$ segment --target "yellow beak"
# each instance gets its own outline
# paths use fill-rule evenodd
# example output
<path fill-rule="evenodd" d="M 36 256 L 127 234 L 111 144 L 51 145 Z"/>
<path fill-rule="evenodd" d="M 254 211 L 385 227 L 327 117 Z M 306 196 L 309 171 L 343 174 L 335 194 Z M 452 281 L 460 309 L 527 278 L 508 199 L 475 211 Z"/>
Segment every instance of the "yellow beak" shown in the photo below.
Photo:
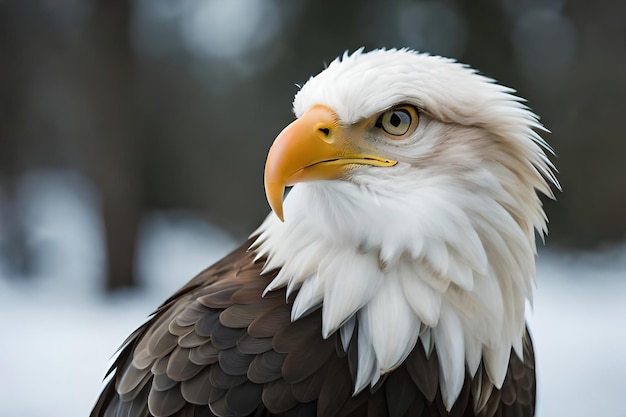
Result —
<path fill-rule="evenodd" d="M 321 105 L 315 105 L 299 118 L 286 127 L 275 140 L 269 151 L 266 163 L 264 178 L 266 195 L 271 208 L 280 219 L 284 221 L 283 210 L 283 199 L 285 187 L 300 182 L 306 181 L 339 179 L 347 171 L 355 165 L 392 166 L 398 162 L 375 156 L 360 154 L 346 134 L 348 129 L 340 125 L 336 113 L 328 107 Z"/>

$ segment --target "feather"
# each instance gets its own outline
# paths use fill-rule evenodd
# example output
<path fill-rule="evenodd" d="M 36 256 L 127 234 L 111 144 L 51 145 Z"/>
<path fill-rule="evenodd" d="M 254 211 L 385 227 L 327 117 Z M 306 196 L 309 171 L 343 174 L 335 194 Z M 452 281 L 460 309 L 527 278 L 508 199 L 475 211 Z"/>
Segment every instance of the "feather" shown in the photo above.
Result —
<path fill-rule="evenodd" d="M 211 343 L 206 343 L 190 350 L 189 355 L 189 360 L 193 363 L 197 365 L 207 365 L 215 363 L 218 361 L 218 357 L 220 350 Z"/>
<path fill-rule="evenodd" d="M 118 412 L 123 406 L 122 402 L 121 402 L 119 397 L 116 396 L 111 398 L 109 403 L 106 409 L 102 410 L 97 406 L 101 405 L 99 404 L 93 409 L 94 413 L 98 412 L 105 417 L 117 417 Z"/>
<path fill-rule="evenodd" d="M 209 406 L 210 410 L 216 415 L 222 417 L 236 417 L 233 411 L 229 409 L 225 398 L 227 391 L 214 401 L 209 402 Z"/>
<path fill-rule="evenodd" d="M 130 401 L 120 401 L 119 406 L 116 417 L 148 417 L 149 411 L 147 406 L 149 389 L 147 385 L 138 396 L 136 400 Z"/>
<path fill-rule="evenodd" d="M 209 404 L 213 403 L 217 401 L 225 395 L 227 391 L 227 389 L 220 388 L 213 385 L 212 384 L 209 378 L 209 384 L 204 388 L 209 391 Z"/>
<path fill-rule="evenodd" d="M 213 329 L 211 336 L 211 343 L 216 347 L 220 349 L 228 349 L 234 347 L 240 339 L 244 337 L 246 333 L 244 329 L 236 329 L 224 326 L 219 323 L 217 323 Z"/>
<path fill-rule="evenodd" d="M 127 365 L 120 377 L 116 379 L 115 386 L 118 393 L 123 394 L 129 393 L 135 389 L 139 385 L 143 382 L 145 382 L 146 377 L 150 377 L 150 373 L 145 370 L 140 370 L 131 365 Z"/>
<path fill-rule="evenodd" d="M 398 267 L 398 272 L 399 280 L 403 290 L 404 298 L 415 314 L 426 326 L 433 327 L 437 325 L 439 318 L 441 305 L 442 295 L 437 291 L 423 281 L 419 275 L 416 278 L 414 269 L 408 263 L 401 263 Z"/>
<path fill-rule="evenodd" d="M 277 352 L 288 353 L 296 347 L 302 347 L 316 339 L 321 339 L 320 334 L 316 334 L 321 332 L 321 317 L 320 310 L 316 310 L 316 314 L 312 314 L 293 322 L 288 323 L 285 327 L 275 334 L 273 338 L 273 347 Z M 314 329 L 320 330 L 318 332 Z"/>
<path fill-rule="evenodd" d="M 471 388 L 472 396 L 474 400 L 474 409 L 477 412 L 482 412 L 487 416 L 491 416 L 495 410 L 494 409 L 499 402 L 499 391 L 495 390 L 493 384 L 489 379 L 483 367 L 479 367 L 472 381 Z"/>
<path fill-rule="evenodd" d="M 370 342 L 372 338 L 371 333 L 371 329 L 369 321 L 369 315 L 361 311 L 358 316 L 358 323 L 357 342 L 358 344 L 356 365 L 356 379 L 354 383 L 354 394 L 361 392 L 370 382 L 378 379 L 379 375 L 376 362 L 376 355 L 373 346 Z"/>
<path fill-rule="evenodd" d="M 447 410 L 451 409 L 462 388 L 465 376 L 465 365 L 464 342 L 462 338 L 463 332 L 459 318 L 453 312 L 447 304 L 443 304 L 441 310 L 441 316 L 439 325 L 432 330 L 435 341 L 441 372 L 440 384 L 445 406 Z"/>
<path fill-rule="evenodd" d="M 222 311 L 219 317 L 219 319 L 222 325 L 233 328 L 244 328 L 249 326 L 256 318 L 259 314 L 267 309 L 266 305 L 258 303 L 254 304 L 249 304 L 245 305 L 235 304 Z"/>
<path fill-rule="evenodd" d="M 414 401 L 416 396 L 419 395 L 414 384 L 413 384 L 405 367 L 401 367 L 396 371 L 391 373 L 387 379 L 385 394 L 390 416 L 404 416 Z"/>
<path fill-rule="evenodd" d="M 387 282 L 370 302 L 364 310 L 368 318 L 370 336 L 376 356 L 377 366 L 382 372 L 388 372 L 398 366 L 412 351 L 417 341 L 421 324 L 420 320 L 404 301 L 404 296 L 400 284 L 397 280 Z"/>
<path fill-rule="evenodd" d="M 227 408 L 231 411 L 233 416 L 245 416 L 249 415 L 262 404 L 261 399 L 263 391 L 263 386 L 247 381 L 239 385 L 238 385 L 227 391 L 224 397 Z"/>
<path fill-rule="evenodd" d="M 296 400 L 302 403 L 307 403 L 315 400 L 318 398 L 324 379 L 324 374 L 321 369 L 308 377 L 298 382 L 291 384 L 291 390 Z"/>
<path fill-rule="evenodd" d="M 235 347 L 229 349 L 223 350 L 219 352 L 219 365 L 226 374 L 233 375 L 246 375 L 250 364 L 255 357 L 255 355 L 244 354 Z"/>
<path fill-rule="evenodd" d="M 241 339 L 237 343 L 237 348 L 241 352 L 247 354 L 257 355 L 268 351 L 272 348 L 272 344 L 273 340 L 271 337 L 259 338 L 254 338 L 247 334 Z"/>
<path fill-rule="evenodd" d="M 194 404 L 207 405 L 209 404 L 210 382 L 210 368 L 206 367 L 196 375 L 188 380 L 182 381 L 180 386 L 181 394 L 186 401 Z"/>
<path fill-rule="evenodd" d="M 419 338 L 422 342 L 422 345 L 425 352 L 427 358 L 429 358 L 433 351 L 434 345 L 431 330 L 430 328 L 427 328 L 421 332 Z"/>
<path fill-rule="evenodd" d="M 159 391 L 152 389 L 148 396 L 148 407 L 151 413 L 155 416 L 169 416 L 173 414 L 184 407 L 185 401 L 181 394 L 179 389 L 171 389 L 164 391 Z"/>
<path fill-rule="evenodd" d="M 463 289 L 467 291 L 472 291 L 474 283 L 472 268 L 468 265 L 463 262 L 458 261 L 459 255 L 455 256 L 450 256 L 448 260 L 448 267 L 444 274 L 447 277 L 454 283 Z M 449 249 L 449 252 L 455 252 L 453 251 Z"/>
<path fill-rule="evenodd" d="M 447 246 L 443 242 L 429 238 L 428 244 L 422 248 L 424 258 L 427 259 L 437 275 L 446 276 L 445 272 L 448 270 L 449 260 L 449 252 Z M 414 254 L 415 258 L 421 254 Z"/>
<path fill-rule="evenodd" d="M 351 395 L 352 385 L 345 361 L 340 361 L 335 357 L 324 367 L 325 374 L 318 400 L 318 416 L 326 416 L 331 417 L 336 415 Z"/>
<path fill-rule="evenodd" d="M 172 320 L 171 322 L 170 320 L 168 327 L 168 331 L 175 336 L 181 336 L 190 332 L 193 329 L 189 326 L 182 326 L 178 324 L 176 320 Z"/>
<path fill-rule="evenodd" d="M 323 340 L 318 333 L 317 337 L 305 339 L 309 344 L 297 346 L 286 355 L 282 367 L 282 375 L 285 380 L 291 383 L 297 383 L 308 377 L 318 370 L 327 360 L 331 355 L 335 353 L 334 345 Z"/>
<path fill-rule="evenodd" d="M 317 401 L 313 401 L 308 403 L 300 405 L 289 410 L 285 412 L 284 417 L 317 417 Z"/>
<path fill-rule="evenodd" d="M 291 320 L 294 321 L 299 320 L 317 309 L 322 303 L 324 292 L 318 274 L 314 274 L 304 281 L 294 301 L 291 311 Z"/>
<path fill-rule="evenodd" d="M 276 352 L 286 353 L 282 366 L 282 375 L 289 383 L 296 383 L 308 377 L 318 370 L 334 352 L 334 345 L 331 341 L 327 341 L 322 338 L 321 331 L 321 323 L 319 311 L 317 313 L 308 316 L 296 322 L 291 324 L 280 332 L 274 338 L 273 347 Z"/>
<path fill-rule="evenodd" d="M 488 347 L 484 347 L 483 352 L 485 368 L 489 377 L 497 388 L 501 388 L 507 373 L 511 350 L 509 349 L 492 349 Z"/>
<path fill-rule="evenodd" d="M 177 315 L 175 319 L 175 323 L 179 326 L 183 327 L 187 327 L 191 326 L 195 324 L 211 310 L 207 307 L 202 305 L 199 301 L 196 300 L 186 307 L 181 313 Z"/>
<path fill-rule="evenodd" d="M 283 413 L 296 406 L 299 401 L 297 400 L 292 392 L 292 386 L 283 379 L 278 379 L 263 385 L 262 399 L 263 403 L 271 413 L 278 414 Z"/>
<path fill-rule="evenodd" d="M 217 309 L 221 309 L 229 307 L 233 304 L 231 296 L 240 288 L 234 286 L 228 286 L 212 292 L 204 296 L 200 297 L 197 301 L 201 304 L 206 307 Z"/>
<path fill-rule="evenodd" d="M 436 350 L 429 358 L 421 345 L 417 345 L 405 362 L 406 368 L 411 378 L 419 390 L 429 402 L 433 402 L 438 391 L 440 370 Z"/>
<path fill-rule="evenodd" d="M 128 401 L 132 401 L 142 395 L 143 391 L 145 390 L 146 386 L 150 386 L 152 381 L 153 375 L 147 372 L 144 377 L 136 386 L 129 390 L 128 387 L 123 387 L 126 389 L 123 391 L 118 389 L 118 394 L 120 398 L 123 402 Z"/>
<path fill-rule="evenodd" d="M 188 333 L 183 335 L 178 338 L 178 343 L 179 347 L 190 349 L 191 348 L 195 348 L 207 343 L 211 340 L 209 337 L 205 337 L 198 335 L 195 331 L 191 331 Z"/>
<path fill-rule="evenodd" d="M 380 272 L 378 268 L 378 261 L 376 257 L 364 255 L 351 251 L 347 251 L 340 257 L 336 257 L 324 267 L 319 269 L 320 280 L 327 282 L 324 291 L 323 317 L 322 336 L 327 338 L 344 324 L 373 297 L 381 285 Z M 297 298 L 304 297 L 304 294 L 299 293 Z M 337 276 L 342 277 L 337 280 Z"/>
<path fill-rule="evenodd" d="M 190 359 L 190 349 L 179 347 L 175 348 L 171 354 L 168 363 L 166 372 L 168 377 L 176 381 L 183 381 L 189 379 L 194 376 L 202 370 L 203 366 L 193 363 Z"/>
<path fill-rule="evenodd" d="M 237 375 L 235 376 L 226 374 L 221 368 L 221 367 L 215 364 L 210 367 L 209 380 L 211 386 L 218 388 L 227 390 L 233 387 L 241 384 L 248 380 L 245 375 Z"/>
<path fill-rule="evenodd" d="M 193 415 L 189 417 L 218 417 L 212 412 L 208 406 L 195 406 L 197 407 L 193 407 Z"/>
<path fill-rule="evenodd" d="M 168 327 L 169 323 L 165 322 L 157 328 L 148 342 L 147 349 L 148 353 L 153 357 L 158 358 L 163 356 L 173 350 L 177 345 L 178 338 L 170 333 L 169 334 Z"/>
<path fill-rule="evenodd" d="M 477 372 L 482 360 L 482 346 L 480 342 L 471 334 L 465 333 L 464 344 L 466 361 L 469 374 L 473 377 Z"/>
<path fill-rule="evenodd" d="M 134 355 L 132 359 L 132 366 L 138 369 L 145 369 L 151 367 L 156 359 L 148 352 L 147 343 L 143 344 L 144 345 L 139 345 L 135 348 Z"/>
<path fill-rule="evenodd" d="M 212 309 L 207 309 L 205 313 L 201 317 L 200 316 L 195 324 L 194 329 L 197 334 L 202 337 L 210 337 L 218 322 L 220 314 L 222 310 Z"/>
<path fill-rule="evenodd" d="M 247 372 L 247 377 L 250 381 L 261 384 L 273 381 L 281 377 L 282 375 L 281 371 L 283 362 L 286 355 L 271 350 L 256 356 L 252 362 L 251 362 Z"/>
<path fill-rule="evenodd" d="M 275 299 L 273 298 L 281 299 L 283 295 L 279 292 L 268 292 L 264 295 L 263 292 L 269 281 L 267 280 L 261 279 L 257 275 L 257 279 L 251 283 L 247 283 L 236 291 L 233 294 L 231 298 L 234 304 L 253 304 L 258 303 L 260 298 L 262 297 L 266 299 Z M 255 270 L 248 273 L 259 273 Z"/>
<path fill-rule="evenodd" d="M 462 387 L 460 392 L 449 413 L 449 417 L 464 417 L 468 409 L 468 405 L 470 397 L 470 389 L 468 379 L 465 379 Z M 469 407 L 473 406 L 470 402 Z"/>
<path fill-rule="evenodd" d="M 166 372 L 170 356 L 169 354 L 165 356 L 154 362 L 153 366 L 151 368 L 151 372 L 155 375 L 165 374 Z"/>
<path fill-rule="evenodd" d="M 158 374 L 153 376 L 151 390 L 160 391 L 166 391 L 170 390 L 178 385 L 178 381 L 171 379 L 168 375 L 164 373 L 165 374 Z"/>
<path fill-rule="evenodd" d="M 272 309 L 258 316 L 248 327 L 248 334 L 252 337 L 256 338 L 271 337 L 288 325 L 290 322 L 290 316 L 289 309 L 285 307 L 285 304 Z"/>
<path fill-rule="evenodd" d="M 356 327 L 356 319 L 353 315 L 340 329 L 341 346 L 344 352 L 348 352 L 348 348 Z"/>

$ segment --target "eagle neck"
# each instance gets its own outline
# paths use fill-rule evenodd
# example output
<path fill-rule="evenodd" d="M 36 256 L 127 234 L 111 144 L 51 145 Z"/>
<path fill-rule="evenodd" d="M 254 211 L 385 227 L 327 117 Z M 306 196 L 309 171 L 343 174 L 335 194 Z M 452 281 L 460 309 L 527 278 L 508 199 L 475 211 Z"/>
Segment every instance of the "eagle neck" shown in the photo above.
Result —
<path fill-rule="evenodd" d="M 440 385 L 446 406 L 451 407 L 461 391 L 467 370 L 474 375 L 482 361 L 492 383 L 500 388 L 506 373 L 512 347 L 522 357 L 525 298 L 531 298 L 534 280 L 534 242 L 496 199 L 476 192 L 462 192 L 463 188 L 446 190 L 441 184 L 431 184 L 420 189 L 412 189 L 404 204 L 389 205 L 386 195 L 392 193 L 395 201 L 402 201 L 403 186 L 393 190 L 377 190 L 375 184 L 339 182 L 297 184 L 285 202 L 285 223 L 280 222 L 272 213 L 255 233 L 259 237 L 253 247 L 259 258 L 266 257 L 265 272 L 278 269 L 278 274 L 265 291 L 286 287 L 288 296 L 297 292 L 293 303 L 291 317 L 293 321 L 322 308 L 322 337 L 327 338 L 338 331 L 345 348 L 351 343 L 358 343 L 359 358 L 354 390 L 356 394 L 368 386 L 374 386 L 381 376 L 396 369 L 406 358 L 420 341 L 429 355 L 436 349 L 440 368 Z M 419 203 L 426 193 L 429 197 L 429 206 Z M 358 337 L 353 338 L 354 328 L 358 327 Z"/>

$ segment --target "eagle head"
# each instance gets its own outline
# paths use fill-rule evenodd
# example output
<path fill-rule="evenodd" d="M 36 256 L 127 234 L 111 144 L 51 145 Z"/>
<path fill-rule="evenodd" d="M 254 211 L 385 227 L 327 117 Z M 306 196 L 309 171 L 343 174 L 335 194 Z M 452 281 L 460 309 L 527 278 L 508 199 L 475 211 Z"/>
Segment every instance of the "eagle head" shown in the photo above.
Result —
<path fill-rule="evenodd" d="M 521 358 L 526 298 L 531 300 L 535 277 L 535 230 L 546 234 L 546 219 L 537 191 L 553 198 L 550 186 L 559 187 L 546 152 L 551 150 L 537 132 L 545 131 L 538 119 L 511 90 L 453 60 L 402 49 L 346 52 L 297 92 L 293 104 L 296 119 L 279 134 L 269 152 L 265 172 L 266 195 L 273 211 L 256 232 L 258 257 L 267 257 L 265 271 L 280 270 L 265 292 L 284 287 L 294 297 L 291 320 L 297 320 L 321 306 L 323 337 L 339 332 L 344 346 L 357 342 L 359 354 L 355 393 L 377 382 L 382 375 L 395 369 L 420 341 L 429 355 L 435 349 L 440 363 L 440 388 L 448 408 L 456 401 L 467 371 L 473 376 L 482 360 L 493 386 L 502 386 L 512 348 Z M 294 186 L 283 203 L 286 186 Z"/>

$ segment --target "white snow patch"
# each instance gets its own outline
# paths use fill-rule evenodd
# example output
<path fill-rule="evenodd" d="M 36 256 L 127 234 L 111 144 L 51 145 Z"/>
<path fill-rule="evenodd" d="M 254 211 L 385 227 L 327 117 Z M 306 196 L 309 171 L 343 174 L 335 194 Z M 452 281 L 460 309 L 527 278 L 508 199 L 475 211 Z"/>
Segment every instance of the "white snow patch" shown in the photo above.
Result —
<path fill-rule="evenodd" d="M 175 290 L 186 283 L 191 277 L 223 256 L 236 246 L 235 240 L 225 232 L 201 219 L 186 212 L 150 213 L 142 225 L 138 242 L 138 271 L 144 286 L 141 290 L 130 290 L 108 297 L 100 293 L 104 280 L 103 231 L 98 198 L 92 185 L 78 173 L 70 171 L 43 171 L 29 173 L 20 180 L 16 204 L 26 217 L 28 246 L 33 252 L 36 272 L 30 277 L 20 277 L 0 255 L 0 343 L 0 415 L 11 417 L 59 416 L 68 417 L 88 415 L 102 388 L 102 380 L 119 345 L 136 328 Z"/>
<path fill-rule="evenodd" d="M 626 403 L 624 399 L 624 379 L 626 375 L 626 245 L 601 253 L 560 253 L 551 251 L 540 255 L 538 265 L 539 280 L 534 311 L 529 314 L 531 329 L 534 337 L 538 380 L 538 417 L 565 416 L 587 416 L 626 417 Z"/>

